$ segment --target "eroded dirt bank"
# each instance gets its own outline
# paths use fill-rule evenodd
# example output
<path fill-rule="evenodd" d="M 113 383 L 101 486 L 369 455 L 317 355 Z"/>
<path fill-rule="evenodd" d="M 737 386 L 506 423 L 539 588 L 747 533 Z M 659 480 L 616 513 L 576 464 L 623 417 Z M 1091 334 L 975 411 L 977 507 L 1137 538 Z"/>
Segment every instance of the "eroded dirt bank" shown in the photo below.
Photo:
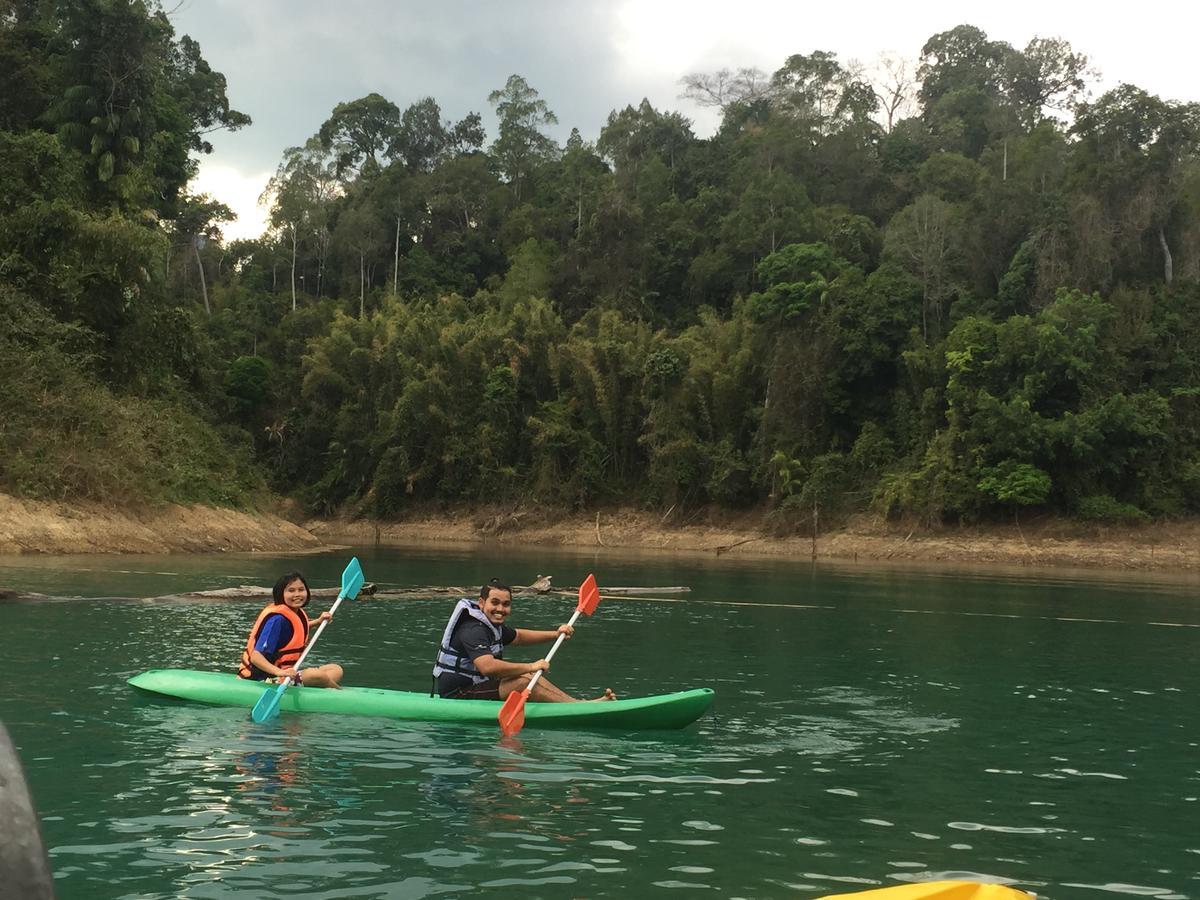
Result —
<path fill-rule="evenodd" d="M 775 537 L 760 530 L 761 515 L 724 516 L 665 524 L 658 515 L 635 510 L 607 510 L 598 514 L 552 515 L 541 512 L 465 511 L 420 515 L 392 523 L 340 520 L 316 520 L 305 523 L 308 530 L 329 542 L 356 545 L 376 543 L 393 544 L 494 543 L 585 548 L 599 547 L 696 553 L 714 556 L 813 558 L 814 545 L 811 537 Z M 1183 521 L 1128 528 L 1087 527 L 1052 519 L 1023 527 L 946 528 L 928 532 L 896 527 L 864 516 L 838 531 L 819 536 L 814 547 L 817 560 L 907 561 L 912 562 L 1179 570 L 1200 569 L 1200 521 Z"/>
<path fill-rule="evenodd" d="M 0 493 L 0 553 L 150 553 L 232 551 L 290 551 L 319 549 L 324 542 L 302 527 L 271 514 L 189 505 L 170 505 L 142 508 L 114 508 L 108 505 L 28 501 Z"/>
<path fill-rule="evenodd" d="M 302 526 L 273 514 L 183 505 L 119 509 L 99 505 L 29 501 L 0 494 L 0 553 L 135 553 L 317 550 L 329 545 L 369 546 L 377 543 L 398 545 L 499 544 L 692 553 L 716 557 L 783 557 L 808 561 L 815 549 L 811 537 L 776 537 L 761 530 L 761 514 L 731 515 L 713 512 L 665 522 L 660 515 L 626 508 L 568 515 L 538 510 L 432 509 L 395 522 L 343 519 L 309 520 Z M 863 516 L 839 531 L 819 535 L 815 547 L 817 560 L 1053 566 L 1147 570 L 1200 570 L 1200 520 L 1177 521 L 1131 528 L 1097 528 L 1051 519 L 1030 523 L 1020 530 L 1013 526 L 912 530 Z"/>

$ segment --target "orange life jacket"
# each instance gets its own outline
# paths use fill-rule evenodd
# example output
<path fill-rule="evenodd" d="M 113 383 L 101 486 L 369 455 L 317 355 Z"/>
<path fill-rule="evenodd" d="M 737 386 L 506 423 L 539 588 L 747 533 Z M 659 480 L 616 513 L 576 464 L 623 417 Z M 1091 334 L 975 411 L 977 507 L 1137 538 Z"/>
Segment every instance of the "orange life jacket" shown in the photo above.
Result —
<path fill-rule="evenodd" d="M 261 678 L 272 677 L 251 662 L 250 655 L 254 649 L 267 618 L 272 615 L 282 615 L 291 625 L 292 632 L 289 641 L 268 659 L 272 664 L 282 668 L 293 666 L 299 659 L 307 642 L 309 627 L 309 620 L 303 609 L 295 609 L 285 604 L 268 603 L 259 614 L 249 634 L 237 675 L 242 678 L 252 678 L 257 674 Z"/>

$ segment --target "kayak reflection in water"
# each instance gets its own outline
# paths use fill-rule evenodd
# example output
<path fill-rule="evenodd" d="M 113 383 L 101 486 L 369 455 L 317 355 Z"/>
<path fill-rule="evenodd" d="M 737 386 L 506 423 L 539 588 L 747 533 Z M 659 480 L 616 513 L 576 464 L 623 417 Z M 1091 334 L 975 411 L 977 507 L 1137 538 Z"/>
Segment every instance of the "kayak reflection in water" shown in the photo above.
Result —
<path fill-rule="evenodd" d="M 443 698 L 503 700 L 512 692 L 526 690 L 535 671 L 549 671 L 549 662 L 544 658 L 531 663 L 510 662 L 503 659 L 503 648 L 510 644 L 517 646 L 555 641 L 560 634 L 571 636 L 574 628 L 566 623 L 551 631 L 516 629 L 506 623 L 512 607 L 512 589 L 495 578 L 482 586 L 478 601 L 463 599 L 456 604 L 443 633 L 433 671 L 437 691 Z M 543 676 L 535 683 L 529 700 L 541 702 L 578 702 L 579 698 L 568 695 Z M 616 700 L 616 695 L 607 687 L 603 695 L 594 699 L 600 701 Z"/>
<path fill-rule="evenodd" d="M 280 813 L 293 813 L 290 803 L 296 798 L 292 793 L 297 787 L 303 788 L 300 750 L 284 750 L 247 752 L 234 761 L 234 770 L 241 778 L 237 785 L 239 790 L 261 798 L 269 804 L 271 810 Z M 298 729 L 294 721 L 290 722 L 285 718 L 285 732 L 281 746 L 293 746 Z M 292 828 L 303 824 L 299 819 L 288 816 L 271 822 L 271 827 Z M 267 833 L 279 834 L 273 830 Z"/>
<path fill-rule="evenodd" d="M 249 634 L 238 671 L 238 677 L 261 681 L 270 680 L 280 683 L 290 676 L 296 686 L 339 688 L 343 673 L 342 666 L 332 663 L 296 671 L 294 666 L 303 652 L 309 636 L 310 622 L 304 609 L 310 598 L 309 586 L 300 572 L 290 572 L 280 577 L 273 587 L 272 600 L 259 614 Z M 333 616 L 327 611 L 321 613 L 315 624 L 330 620 Z"/>

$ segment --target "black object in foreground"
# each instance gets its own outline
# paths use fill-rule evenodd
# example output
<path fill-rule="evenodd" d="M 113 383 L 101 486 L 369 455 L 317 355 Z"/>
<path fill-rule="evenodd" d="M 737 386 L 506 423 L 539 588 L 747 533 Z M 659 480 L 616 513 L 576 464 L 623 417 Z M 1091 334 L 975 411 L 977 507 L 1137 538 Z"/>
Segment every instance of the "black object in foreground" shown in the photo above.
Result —
<path fill-rule="evenodd" d="M 41 835 L 40 824 L 16 750 L 5 727 L 0 723 L 0 900 L 54 900 L 53 879 Z"/>

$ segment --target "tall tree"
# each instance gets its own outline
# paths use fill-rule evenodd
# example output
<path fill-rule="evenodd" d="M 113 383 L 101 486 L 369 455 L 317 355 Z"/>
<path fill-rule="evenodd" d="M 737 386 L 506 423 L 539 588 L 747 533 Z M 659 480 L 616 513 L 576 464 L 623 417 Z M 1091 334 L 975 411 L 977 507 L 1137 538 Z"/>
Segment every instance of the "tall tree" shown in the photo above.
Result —
<path fill-rule="evenodd" d="M 703 107 L 715 107 L 723 113 L 735 105 L 751 104 L 768 96 L 770 89 L 770 82 L 766 73 L 755 67 L 732 70 L 724 68 L 712 73 L 691 73 L 679 80 L 684 89 L 680 96 L 689 99 Z"/>
<path fill-rule="evenodd" d="M 390 155 L 402 161 L 409 170 L 415 172 L 430 172 L 445 153 L 450 139 L 446 126 L 443 122 L 439 105 L 432 97 L 425 97 L 406 108 L 401 117 L 391 145 L 388 150 Z"/>
<path fill-rule="evenodd" d="M 788 57 L 784 65 L 773 74 L 771 80 L 772 97 L 778 110 L 818 135 L 830 135 L 846 123 L 861 121 L 874 112 L 877 103 L 873 89 L 866 83 L 843 68 L 831 52 L 816 51 L 810 55 L 796 54 Z"/>
<path fill-rule="evenodd" d="M 940 100 L 950 94 L 965 90 L 976 90 L 993 98 L 1000 93 L 1014 50 L 1007 43 L 990 40 L 984 31 L 974 26 L 964 24 L 934 35 L 926 41 L 921 50 L 921 63 L 917 73 L 921 83 L 920 98 L 927 116 Z"/>
<path fill-rule="evenodd" d="M 85 154 L 94 197 L 101 202 L 132 210 L 147 208 L 169 217 L 176 197 L 196 169 L 189 152 L 208 153 L 212 148 L 202 136 L 212 128 L 238 129 L 250 123 L 249 117 L 230 108 L 225 95 L 225 79 L 205 63 L 195 42 L 185 36 L 177 44 L 165 12 L 142 0 L 82 0 L 62 7 L 61 23 L 52 45 L 56 51 L 52 64 L 60 92 L 46 114 L 65 141 Z"/>
<path fill-rule="evenodd" d="M 596 148 L 583 140 L 577 129 L 571 129 L 562 160 L 561 176 L 563 182 L 562 193 L 565 207 L 571 210 L 574 234 L 583 228 L 588 199 L 592 200 L 591 209 L 595 209 L 595 198 L 599 191 L 601 181 L 607 170 L 603 161 L 597 153 Z"/>
<path fill-rule="evenodd" d="M 1176 211 L 1182 208 L 1182 184 L 1200 157 L 1200 103 L 1177 103 L 1163 100 L 1131 85 L 1122 85 L 1078 109 L 1073 131 L 1081 145 L 1075 161 L 1096 191 L 1104 210 L 1113 226 L 1116 254 L 1132 263 L 1143 256 L 1140 243 L 1148 236 L 1161 253 L 1162 280 L 1169 285 L 1174 276 L 1170 233 Z"/>
<path fill-rule="evenodd" d="M 371 93 L 359 99 L 338 104 L 317 132 L 322 149 L 333 154 L 336 171 L 339 177 L 346 179 L 347 174 L 376 174 L 380 169 L 382 160 L 387 152 L 395 147 L 401 124 L 401 115 L 397 106 L 377 93 Z"/>
<path fill-rule="evenodd" d="M 201 251 L 205 243 L 221 240 L 220 223 L 235 220 L 234 212 L 226 205 L 214 200 L 206 194 L 196 196 L 188 195 L 181 197 L 176 217 L 173 223 L 175 235 L 189 247 L 196 263 L 205 313 L 211 315 L 207 281 Z"/>
<path fill-rule="evenodd" d="M 488 100 L 495 107 L 499 122 L 499 135 L 491 148 L 491 153 L 511 186 L 516 205 L 521 202 L 538 167 L 558 154 L 558 149 L 554 141 L 541 131 L 543 127 L 557 123 L 558 119 L 538 93 L 520 76 L 515 74 L 509 77 L 504 87 L 490 92 Z"/>
<path fill-rule="evenodd" d="M 1021 52 L 1007 57 L 1007 71 L 1004 76 L 1006 93 L 1010 101 L 1017 109 L 1022 125 L 1027 129 L 1032 129 L 1046 116 L 1046 110 L 1070 111 L 1079 103 L 1086 89 L 1088 79 L 1096 74 L 1089 68 L 1087 55 L 1075 52 L 1067 41 L 1057 38 L 1044 38 L 1034 37 Z"/>
<path fill-rule="evenodd" d="M 15 132 L 30 129 L 46 108 L 51 98 L 53 86 L 51 81 L 48 58 L 43 49 L 50 43 L 53 26 L 42 13 L 38 0 L 3 0 L 0 4 L 0 130 Z"/>
<path fill-rule="evenodd" d="M 878 109 L 882 112 L 885 132 L 891 132 L 896 122 L 915 111 L 917 84 L 914 64 L 908 59 L 895 54 L 885 53 L 879 56 L 872 74 L 871 83 Z"/>
<path fill-rule="evenodd" d="M 619 183 L 628 196 L 636 198 L 638 177 L 643 165 L 651 159 L 658 159 L 672 174 L 684 150 L 695 141 L 689 120 L 676 112 L 660 113 L 644 98 L 638 107 L 627 106 L 624 110 L 611 112 L 596 144 L 596 149 L 602 156 L 611 161 Z"/>
<path fill-rule="evenodd" d="M 369 275 L 368 260 L 377 255 L 385 244 L 388 232 L 378 212 L 368 200 L 359 197 L 357 202 L 344 211 L 339 218 L 334 235 L 334 241 L 345 248 L 355 257 L 358 264 L 359 302 L 359 318 L 365 318 L 365 297 Z"/>
<path fill-rule="evenodd" d="M 1007 43 L 990 40 L 983 31 L 973 26 L 962 25 L 931 37 L 922 48 L 922 61 L 917 74 L 921 81 L 920 97 L 925 125 L 932 133 L 940 149 L 952 150 L 976 159 L 995 135 L 1003 131 L 1008 122 L 1004 89 L 1016 51 Z"/>
<path fill-rule="evenodd" d="M 323 214 L 327 205 L 338 193 L 334 164 L 329 158 L 317 139 L 312 139 L 303 147 L 288 148 L 275 174 L 269 182 L 259 202 L 269 204 L 271 226 L 285 235 L 291 250 L 290 280 L 292 309 L 296 309 L 297 296 L 296 285 L 298 255 L 301 242 L 323 225 Z M 323 276 L 323 255 L 318 273 L 318 283 Z"/>
<path fill-rule="evenodd" d="M 948 302 L 956 293 L 955 275 L 959 261 L 960 246 L 956 238 L 961 229 L 962 219 L 960 211 L 950 204 L 930 194 L 923 194 L 912 204 L 899 212 L 889 223 L 885 239 L 885 254 L 894 259 L 920 282 L 922 290 L 922 334 L 926 341 L 930 340 L 931 324 L 934 337 L 939 337 Z"/>
<path fill-rule="evenodd" d="M 442 118 L 440 107 L 432 97 L 426 97 L 408 106 L 403 113 L 391 145 L 388 149 L 388 156 L 398 159 L 412 172 L 430 172 L 439 164 L 448 158 L 480 150 L 485 137 L 479 113 L 471 112 L 456 124 Z"/>

